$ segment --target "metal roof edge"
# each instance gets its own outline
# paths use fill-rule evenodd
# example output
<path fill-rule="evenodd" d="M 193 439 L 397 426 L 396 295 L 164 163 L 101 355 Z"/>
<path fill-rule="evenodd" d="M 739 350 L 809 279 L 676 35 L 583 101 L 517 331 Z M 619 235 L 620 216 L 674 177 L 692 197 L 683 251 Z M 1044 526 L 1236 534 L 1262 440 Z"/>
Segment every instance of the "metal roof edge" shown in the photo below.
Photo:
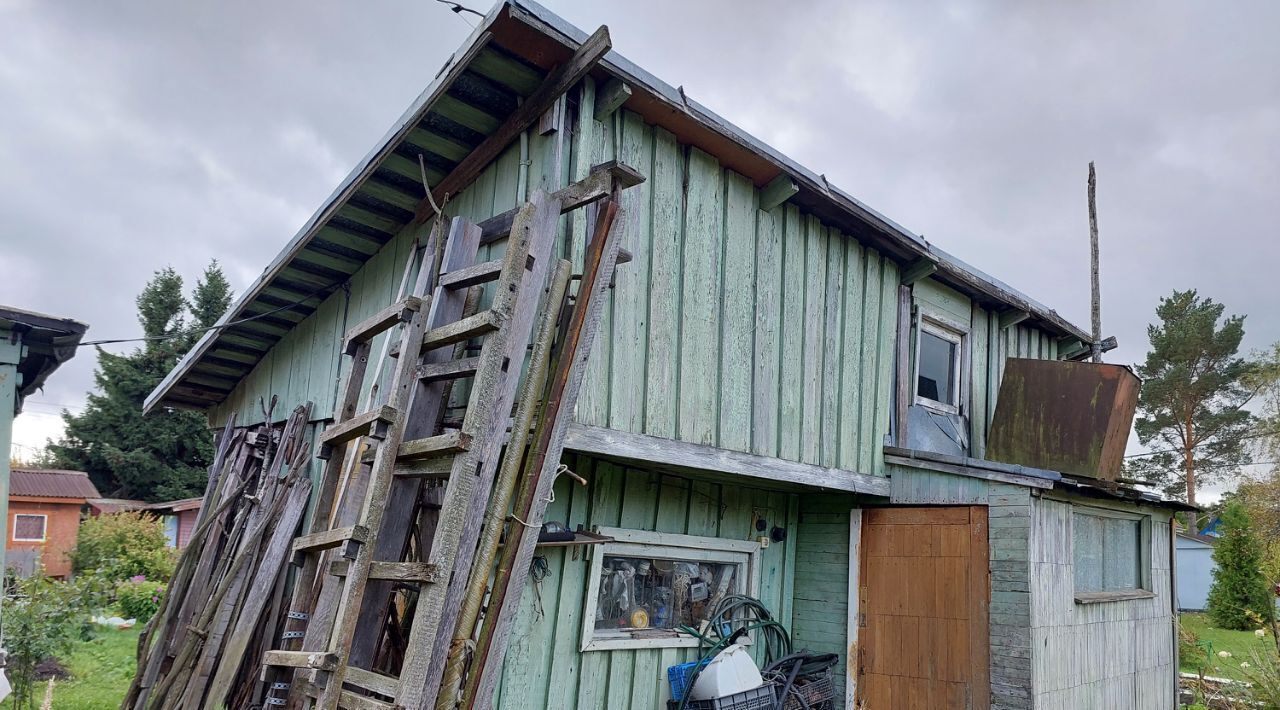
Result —
<path fill-rule="evenodd" d="M 341 205 L 343 196 L 355 190 L 382 156 L 394 148 L 400 135 L 429 109 L 437 93 L 444 89 L 449 70 L 459 58 L 465 56 L 479 45 L 502 10 L 507 7 L 507 2 L 501 1 L 494 6 L 462 45 L 446 61 L 431 82 L 369 152 L 364 156 L 261 274 L 239 297 L 212 329 L 206 332 L 144 400 L 143 413 L 151 412 L 209 349 L 222 327 L 236 318 L 240 310 L 256 299 L 278 271 L 282 269 L 303 249 L 331 211 Z"/>

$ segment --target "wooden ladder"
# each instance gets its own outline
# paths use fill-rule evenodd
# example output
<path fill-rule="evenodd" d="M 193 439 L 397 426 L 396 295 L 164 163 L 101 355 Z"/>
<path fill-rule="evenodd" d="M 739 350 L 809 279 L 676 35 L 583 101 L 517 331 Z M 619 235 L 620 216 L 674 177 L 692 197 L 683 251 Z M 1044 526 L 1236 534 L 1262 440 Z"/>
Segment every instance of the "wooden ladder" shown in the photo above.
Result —
<path fill-rule="evenodd" d="M 302 567 L 289 617 L 305 624 L 306 631 L 285 632 L 285 643 L 302 639 L 302 649 L 268 651 L 263 658 L 264 674 L 273 668 L 296 669 L 293 683 L 273 682 L 267 705 L 314 702 L 321 709 L 411 707 L 421 687 L 444 604 L 449 576 L 459 552 L 464 519 L 482 466 L 497 464 L 520 371 L 548 267 L 561 205 L 559 199 L 539 193 L 516 214 L 504 256 L 494 261 L 474 263 L 483 230 L 461 218 L 454 220 L 432 297 L 410 295 L 349 330 L 344 345 L 352 364 L 332 424 L 320 435 L 321 457 L 326 463 L 311 531 L 294 540 L 295 563 Z M 421 586 L 400 679 L 386 676 L 347 664 L 366 590 L 371 580 L 392 580 Z M 428 562 L 389 562 L 376 560 L 374 553 L 395 479 L 427 475 L 449 476 Z M 374 337 L 403 323 L 386 405 L 356 412 Z M 445 383 L 465 376 L 474 379 L 465 415 L 459 429 L 417 438 L 406 437 L 407 425 L 423 413 L 434 425 L 445 402 Z M 492 306 L 463 317 L 468 289 L 495 281 Z M 346 459 L 354 457 L 358 470 L 345 485 L 344 498 L 363 501 L 357 510 L 349 503 L 330 516 Z M 452 346 L 483 337 L 478 357 L 454 359 Z M 343 684 L 395 698 L 396 703 L 384 703 L 346 690 Z M 414 417 L 404 414 L 416 397 Z M 432 268 L 427 254 L 422 269 Z"/>

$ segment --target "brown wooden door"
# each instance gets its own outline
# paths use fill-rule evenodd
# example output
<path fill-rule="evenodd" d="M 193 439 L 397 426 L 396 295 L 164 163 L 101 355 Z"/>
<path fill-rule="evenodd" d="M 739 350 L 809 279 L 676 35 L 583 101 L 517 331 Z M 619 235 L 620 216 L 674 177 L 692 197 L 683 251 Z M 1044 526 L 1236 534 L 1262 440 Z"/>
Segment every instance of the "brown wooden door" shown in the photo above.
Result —
<path fill-rule="evenodd" d="M 864 710 L 899 710 L 989 707 L 988 551 L 986 507 L 866 508 L 862 515 L 859 573 L 858 636 L 859 650 L 857 696 Z"/>

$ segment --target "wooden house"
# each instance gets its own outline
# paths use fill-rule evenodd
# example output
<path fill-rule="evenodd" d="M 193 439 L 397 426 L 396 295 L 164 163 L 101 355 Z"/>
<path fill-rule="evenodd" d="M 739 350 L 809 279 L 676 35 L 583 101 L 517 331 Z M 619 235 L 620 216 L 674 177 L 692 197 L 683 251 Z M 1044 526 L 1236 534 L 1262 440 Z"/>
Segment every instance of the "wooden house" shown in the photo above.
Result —
<path fill-rule="evenodd" d="M 1088 356 L 1090 336 L 1054 311 L 928 243 L 612 51 L 584 78 L 443 204 L 443 212 L 479 222 L 521 204 L 534 190 L 556 191 L 610 160 L 630 166 L 646 179 L 622 194 L 623 245 L 632 258 L 619 269 L 566 442 L 565 465 L 589 483 L 558 480 L 547 518 L 609 537 L 602 545 L 539 548 L 543 573 L 527 588 L 496 701 L 501 707 L 655 708 L 667 697 L 667 666 L 691 659 L 697 641 L 673 631 L 674 615 L 658 588 L 641 616 L 620 599 L 616 576 L 625 564 L 657 579 L 684 564 L 709 566 L 737 591 L 759 598 L 790 631 L 796 647 L 837 653 L 841 702 L 873 708 L 995 708 L 1172 707 L 1175 695 L 1175 623 L 1171 584 L 1171 507 L 1159 499 L 1098 477 L 1105 461 L 1073 474 L 987 456 L 1003 375 L 1012 359 L 1068 362 Z M 279 409 L 310 401 L 317 424 L 332 411 L 345 362 L 340 348 L 345 330 L 393 302 L 405 259 L 429 226 L 414 218 L 424 194 L 419 156 L 432 186 L 451 175 L 487 136 L 495 135 L 587 35 L 531 1 L 510 0 L 496 6 L 426 89 L 229 311 L 226 328 L 206 335 L 151 395 L 146 406 L 202 408 L 214 427 L 258 423 L 274 395 Z M 582 216 L 565 215 L 557 253 L 581 262 L 587 228 Z M 1086 428 L 1111 419 L 1091 411 L 1080 413 Z"/>
<path fill-rule="evenodd" d="M 39 390 L 50 375 L 64 362 L 74 356 L 77 346 L 88 326 L 79 322 L 6 306 L 0 305 L 0 451 L 7 453 L 0 461 L 0 515 L 5 522 L 5 549 L 30 548 L 38 544 L 35 540 L 14 541 L 19 531 L 15 528 L 9 508 L 11 472 L 10 468 L 13 420 L 21 411 L 25 397 Z M 35 552 L 23 552 L 18 567 L 29 568 L 34 561 Z M 35 535 L 35 519 L 24 519 L 24 534 Z M 11 567 L 0 550 L 0 569 Z"/>
<path fill-rule="evenodd" d="M 169 546 L 180 550 L 186 547 L 195 528 L 203 502 L 203 498 L 193 498 L 153 503 L 131 499 L 110 499 L 101 498 L 89 501 L 90 514 L 101 515 L 123 512 L 145 512 L 158 518 L 161 522 Z"/>
<path fill-rule="evenodd" d="M 100 496 L 86 472 L 63 470 L 31 469 L 15 469 L 11 471 L 8 501 L 6 553 L 8 566 L 21 574 L 31 574 L 39 563 L 50 577 L 65 579 L 73 572 L 68 554 L 76 545 L 80 523 L 88 501 Z"/>

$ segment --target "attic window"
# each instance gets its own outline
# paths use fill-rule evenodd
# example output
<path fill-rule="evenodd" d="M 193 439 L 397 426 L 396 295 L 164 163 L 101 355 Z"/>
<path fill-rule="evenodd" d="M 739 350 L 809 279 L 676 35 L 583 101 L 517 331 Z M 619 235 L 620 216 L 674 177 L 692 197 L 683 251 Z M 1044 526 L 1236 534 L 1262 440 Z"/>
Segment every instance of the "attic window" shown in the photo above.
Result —
<path fill-rule="evenodd" d="M 18 514 L 14 515 L 13 541 L 32 542 L 43 542 L 46 538 L 46 528 L 47 516 L 34 514 Z"/>
<path fill-rule="evenodd" d="M 916 354 L 916 380 L 915 395 L 916 403 L 954 414 L 960 413 L 961 391 L 960 378 L 964 337 L 962 333 L 922 317 L 918 331 Z"/>

